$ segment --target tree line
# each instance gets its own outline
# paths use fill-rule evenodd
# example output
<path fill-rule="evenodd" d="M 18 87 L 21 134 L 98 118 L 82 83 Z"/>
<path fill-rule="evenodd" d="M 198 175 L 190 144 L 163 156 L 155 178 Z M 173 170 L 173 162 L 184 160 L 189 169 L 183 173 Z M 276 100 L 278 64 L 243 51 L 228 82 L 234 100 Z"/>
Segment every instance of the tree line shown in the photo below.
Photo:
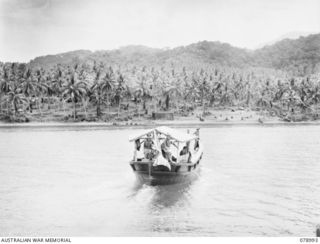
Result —
<path fill-rule="evenodd" d="M 263 110 L 273 113 L 281 117 L 299 113 L 316 113 L 320 99 L 320 80 L 319 75 L 312 75 L 304 77 L 291 77 L 280 71 L 261 69 L 230 69 L 222 67 L 206 66 L 195 69 L 181 68 L 173 65 L 165 67 L 136 67 L 134 64 L 111 66 L 93 61 L 68 65 L 57 65 L 51 69 L 33 68 L 29 64 L 15 63 L 0 63 L 0 114 L 5 117 L 26 116 L 31 115 L 36 110 L 42 117 L 46 111 L 54 115 L 57 107 L 67 114 L 72 114 L 72 119 L 77 120 L 79 110 L 83 111 L 86 117 L 93 111 L 95 119 L 99 119 L 109 113 L 115 112 L 118 118 L 122 116 L 122 111 L 132 108 L 136 111 L 136 117 L 151 111 L 170 111 L 186 115 L 197 108 L 205 117 L 209 108 L 234 107 Z"/>

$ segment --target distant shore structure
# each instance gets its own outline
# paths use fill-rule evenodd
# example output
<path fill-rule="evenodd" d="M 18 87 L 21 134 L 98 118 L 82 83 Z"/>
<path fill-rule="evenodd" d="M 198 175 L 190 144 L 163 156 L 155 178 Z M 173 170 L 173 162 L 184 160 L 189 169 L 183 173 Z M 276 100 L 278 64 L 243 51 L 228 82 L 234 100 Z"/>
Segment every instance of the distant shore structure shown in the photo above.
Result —
<path fill-rule="evenodd" d="M 174 120 L 174 116 L 173 112 L 153 112 L 152 115 L 152 119 L 157 120 Z"/>

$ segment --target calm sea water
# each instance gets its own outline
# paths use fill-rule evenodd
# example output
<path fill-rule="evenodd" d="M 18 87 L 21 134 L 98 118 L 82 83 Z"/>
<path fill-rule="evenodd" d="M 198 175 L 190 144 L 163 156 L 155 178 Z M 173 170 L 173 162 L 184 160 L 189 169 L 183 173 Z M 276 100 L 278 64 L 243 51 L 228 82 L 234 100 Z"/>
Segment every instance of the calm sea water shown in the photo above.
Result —
<path fill-rule="evenodd" d="M 157 186 L 138 185 L 128 162 L 132 155 L 133 146 L 128 142 L 128 135 L 137 133 L 139 129 L 67 128 L 0 128 L 0 236 L 16 235 L 21 236 L 173 236 L 179 235 L 206 236 L 315 236 L 316 225 L 320 223 L 320 126 L 300 126 L 227 126 L 201 129 L 201 136 L 205 149 L 200 175 L 198 179 L 187 185 Z"/>

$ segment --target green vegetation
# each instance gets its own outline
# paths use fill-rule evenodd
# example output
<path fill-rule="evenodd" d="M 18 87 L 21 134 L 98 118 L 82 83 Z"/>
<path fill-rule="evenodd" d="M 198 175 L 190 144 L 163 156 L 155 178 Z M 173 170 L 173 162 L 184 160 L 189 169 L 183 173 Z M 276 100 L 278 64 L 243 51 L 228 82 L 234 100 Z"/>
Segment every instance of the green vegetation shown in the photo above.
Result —
<path fill-rule="evenodd" d="M 0 63 L 0 119 L 6 121 L 115 121 L 130 120 L 134 118 L 149 117 L 152 111 L 170 111 L 181 116 L 188 116 L 196 110 L 201 112 L 201 119 L 209 114 L 212 109 L 230 108 L 237 109 L 259 110 L 271 116 L 275 116 L 287 121 L 318 120 L 320 98 L 319 51 L 320 42 L 314 42 L 319 39 L 319 35 L 313 35 L 295 41 L 285 40 L 274 45 L 258 50 L 252 54 L 226 44 L 203 42 L 180 48 L 164 51 L 139 47 L 121 49 L 117 51 L 91 53 L 86 51 L 72 53 L 38 58 L 28 63 Z M 261 56 L 268 57 L 265 61 Z M 293 46 L 297 51 L 292 52 Z"/>
<path fill-rule="evenodd" d="M 131 46 L 109 51 L 98 51 L 94 52 L 81 50 L 55 55 L 44 56 L 36 58 L 30 62 L 30 67 L 47 69 L 54 68 L 57 64 L 73 66 L 78 63 L 84 63 L 90 61 L 102 62 L 109 66 L 119 66 L 134 65 L 137 67 L 160 67 L 169 68 L 173 65 L 177 71 L 185 67 L 189 70 L 198 71 L 208 65 L 218 67 L 228 67 L 244 69 L 255 67 L 260 67 L 264 68 L 284 71 L 291 76 L 304 76 L 314 74 L 320 72 L 320 34 L 316 34 L 294 40 L 285 39 L 270 46 L 266 46 L 262 48 L 252 51 L 235 47 L 225 43 L 204 41 L 182 47 L 179 47 L 167 50 L 149 48 L 141 46 Z"/>

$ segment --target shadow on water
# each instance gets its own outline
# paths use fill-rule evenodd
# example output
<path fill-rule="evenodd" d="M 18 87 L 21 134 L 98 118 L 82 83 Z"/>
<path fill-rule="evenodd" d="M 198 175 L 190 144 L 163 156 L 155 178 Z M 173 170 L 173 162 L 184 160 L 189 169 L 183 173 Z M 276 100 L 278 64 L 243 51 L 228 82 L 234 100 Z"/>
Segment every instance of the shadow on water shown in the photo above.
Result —
<path fill-rule="evenodd" d="M 189 199 L 191 196 L 190 192 L 193 186 L 198 179 L 193 180 L 188 182 L 176 184 L 168 185 L 160 185 L 152 186 L 141 183 L 137 180 L 133 186 L 132 186 L 129 198 L 137 198 L 141 195 L 144 195 L 145 202 L 148 202 L 150 209 L 158 209 L 167 208 L 178 205 L 183 205 L 188 204 Z"/>
<path fill-rule="evenodd" d="M 148 185 L 143 183 L 137 179 L 136 180 L 129 191 L 130 191 L 128 198 L 130 199 L 139 198 L 143 199 L 144 203 L 148 203 L 150 209 L 156 209 L 169 208 L 175 206 L 183 206 L 188 204 L 192 196 L 192 190 L 199 181 L 201 177 L 202 173 L 202 167 L 199 167 L 196 175 L 195 175 L 187 181 L 175 184 L 161 185 L 154 185 L 156 186 Z"/>
<path fill-rule="evenodd" d="M 150 203 L 150 207 L 153 208 L 165 208 L 174 206 L 179 205 L 183 205 L 187 204 L 190 197 L 190 191 L 194 183 L 194 181 L 191 182 L 178 184 L 171 185 L 167 185 L 155 186 L 155 191 Z"/>

